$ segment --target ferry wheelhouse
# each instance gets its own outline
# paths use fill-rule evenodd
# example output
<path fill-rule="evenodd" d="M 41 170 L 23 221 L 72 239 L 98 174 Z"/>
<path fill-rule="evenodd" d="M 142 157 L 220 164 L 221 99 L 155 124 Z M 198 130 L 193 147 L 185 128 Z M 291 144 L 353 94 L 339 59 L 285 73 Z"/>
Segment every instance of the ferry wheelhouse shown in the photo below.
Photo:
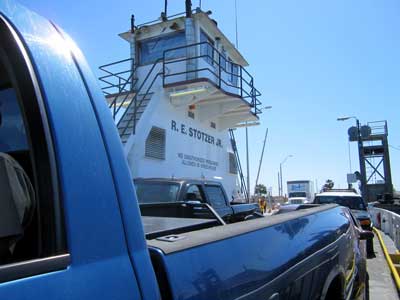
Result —
<path fill-rule="evenodd" d="M 105 73 L 99 78 L 102 82 L 105 95 L 118 129 L 132 174 L 134 178 L 164 177 L 169 178 L 195 178 L 221 181 L 230 197 L 236 198 L 247 193 L 243 176 L 237 176 L 242 173 L 234 139 L 234 128 L 258 124 L 261 103 L 259 99 L 260 93 L 255 87 L 253 77 L 245 68 L 248 64 L 243 56 L 219 29 L 216 21 L 210 17 L 211 12 L 205 12 L 199 9 L 193 10 L 188 6 L 185 14 L 168 17 L 162 13 L 161 19 L 136 26 L 132 17 L 131 30 L 121 33 L 120 37 L 130 44 L 130 58 L 99 67 Z"/>

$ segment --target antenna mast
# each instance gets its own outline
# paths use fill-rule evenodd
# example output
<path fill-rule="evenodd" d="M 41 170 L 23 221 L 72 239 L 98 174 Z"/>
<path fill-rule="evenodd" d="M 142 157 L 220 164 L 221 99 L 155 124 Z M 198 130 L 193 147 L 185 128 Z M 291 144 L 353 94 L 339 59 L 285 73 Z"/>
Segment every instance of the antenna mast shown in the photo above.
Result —
<path fill-rule="evenodd" d="M 235 0 L 235 33 L 236 45 L 237 50 L 238 48 L 238 24 L 237 9 L 237 0 Z"/>

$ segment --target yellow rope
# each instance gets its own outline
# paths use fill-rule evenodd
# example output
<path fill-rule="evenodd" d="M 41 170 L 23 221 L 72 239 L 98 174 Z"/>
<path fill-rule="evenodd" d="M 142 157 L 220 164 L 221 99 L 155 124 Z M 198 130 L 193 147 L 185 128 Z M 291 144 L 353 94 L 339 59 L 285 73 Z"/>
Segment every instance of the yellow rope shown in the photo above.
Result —
<path fill-rule="evenodd" d="M 398 290 L 400 290 L 400 278 L 398 273 L 394 265 L 386 247 L 379 231 L 375 228 L 373 228 L 374 231 L 378 238 L 383 251 L 389 267 L 391 271 L 396 284 Z"/>

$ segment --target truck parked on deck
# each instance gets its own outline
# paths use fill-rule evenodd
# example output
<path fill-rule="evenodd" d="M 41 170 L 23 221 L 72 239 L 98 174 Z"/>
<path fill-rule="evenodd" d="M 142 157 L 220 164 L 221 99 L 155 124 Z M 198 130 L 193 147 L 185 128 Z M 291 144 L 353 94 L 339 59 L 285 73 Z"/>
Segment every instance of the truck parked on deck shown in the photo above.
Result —
<path fill-rule="evenodd" d="M 257 203 L 242 203 L 230 202 L 222 185 L 220 182 L 206 180 L 186 179 L 149 178 L 139 178 L 134 181 L 139 204 L 143 213 L 152 209 L 162 203 L 178 203 L 182 202 L 191 203 L 207 203 L 226 223 L 231 223 L 259 217 L 263 217 Z"/>
<path fill-rule="evenodd" d="M 359 194 L 353 189 L 329 189 L 315 195 L 314 204 L 332 204 L 332 203 L 347 207 L 351 210 L 353 214 L 357 219 L 364 230 L 372 231 L 373 225 L 371 215 L 367 204 L 360 194 Z M 373 240 L 370 240 L 366 242 L 368 255 L 374 256 Z"/>
<path fill-rule="evenodd" d="M 0 157 L 0 299 L 22 300 L 67 299 L 125 300 L 132 299 L 222 299 L 362 299 L 366 288 L 365 261 L 360 243 L 371 236 L 359 228 L 347 208 L 334 205 L 317 206 L 274 216 L 229 224 L 222 223 L 211 210 L 205 211 L 203 203 L 167 203 L 157 209 L 157 215 L 141 216 L 132 178 L 117 130 L 100 89 L 82 54 L 71 39 L 56 25 L 10 0 L 1 0 L 0 5 Z"/>
<path fill-rule="evenodd" d="M 289 204 L 303 204 L 312 203 L 312 202 L 314 198 L 314 190 L 313 181 L 309 180 L 296 180 L 294 181 L 287 181 L 288 203 Z"/>

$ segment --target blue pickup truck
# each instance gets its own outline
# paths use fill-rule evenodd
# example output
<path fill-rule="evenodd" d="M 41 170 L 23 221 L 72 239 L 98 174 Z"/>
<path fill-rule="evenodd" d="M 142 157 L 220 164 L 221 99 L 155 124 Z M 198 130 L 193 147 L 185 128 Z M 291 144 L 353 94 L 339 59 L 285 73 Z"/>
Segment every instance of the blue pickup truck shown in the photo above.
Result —
<path fill-rule="evenodd" d="M 183 214 L 172 217 L 155 216 L 147 223 L 142 221 L 134 187 L 116 128 L 101 91 L 82 54 L 71 39 L 56 25 L 10 0 L 0 0 L 0 295 L 0 299 L 97 299 L 205 299 L 210 300 L 225 299 L 365 299 L 366 276 L 363 249 L 360 245 L 370 235 L 357 227 L 348 209 L 334 205 L 320 206 L 227 225 L 208 218 L 191 218 L 184 214 L 188 207 L 176 209 Z"/>

